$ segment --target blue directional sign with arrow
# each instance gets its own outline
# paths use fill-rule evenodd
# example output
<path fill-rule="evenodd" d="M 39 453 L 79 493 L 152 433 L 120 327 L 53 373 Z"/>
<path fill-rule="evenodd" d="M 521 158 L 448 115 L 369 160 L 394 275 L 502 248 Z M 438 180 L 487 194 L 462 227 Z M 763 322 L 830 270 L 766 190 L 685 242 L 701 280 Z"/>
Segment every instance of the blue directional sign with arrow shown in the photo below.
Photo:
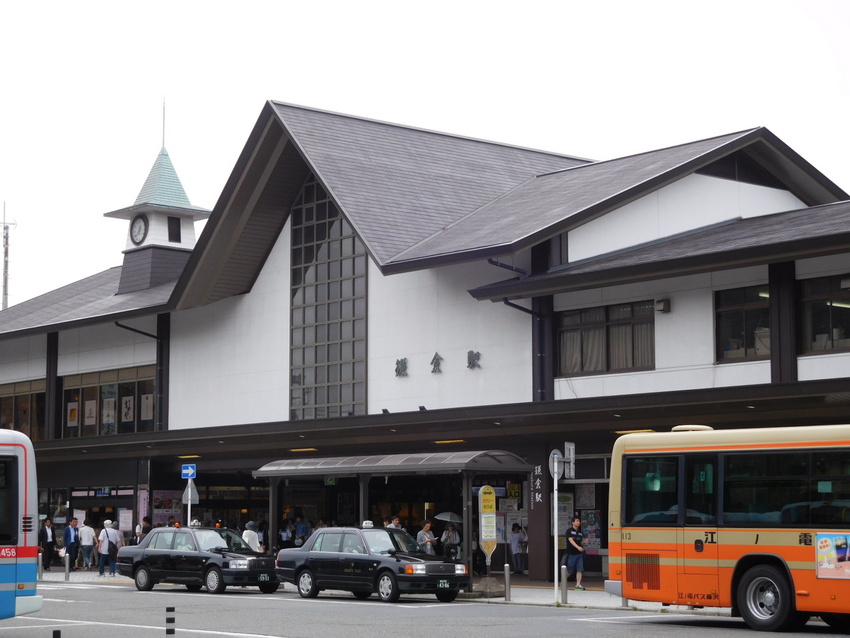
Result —
<path fill-rule="evenodd" d="M 196 464 L 183 464 L 181 478 L 184 479 L 193 479 L 197 477 Z"/>

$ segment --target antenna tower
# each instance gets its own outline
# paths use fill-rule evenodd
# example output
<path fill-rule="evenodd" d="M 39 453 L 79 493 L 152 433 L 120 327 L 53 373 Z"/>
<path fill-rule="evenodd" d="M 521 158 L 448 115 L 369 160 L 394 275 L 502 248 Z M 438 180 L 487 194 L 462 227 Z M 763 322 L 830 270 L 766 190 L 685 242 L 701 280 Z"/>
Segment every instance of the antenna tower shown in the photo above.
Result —
<path fill-rule="evenodd" d="M 2 222 L 3 236 L 3 275 L 2 298 L 2 307 L 0 310 L 5 310 L 8 306 L 8 275 L 9 253 L 9 227 L 17 225 L 14 223 L 6 223 L 6 208 L 4 200 L 3 207 L 3 218 Z"/>

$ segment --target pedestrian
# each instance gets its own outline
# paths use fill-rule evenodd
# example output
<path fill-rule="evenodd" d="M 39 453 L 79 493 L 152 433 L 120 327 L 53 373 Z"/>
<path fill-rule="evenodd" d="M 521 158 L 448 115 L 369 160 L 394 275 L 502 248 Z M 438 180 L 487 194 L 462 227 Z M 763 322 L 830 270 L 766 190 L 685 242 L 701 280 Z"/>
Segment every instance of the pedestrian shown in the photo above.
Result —
<path fill-rule="evenodd" d="M 296 516 L 295 523 L 295 532 L 294 545 L 300 547 L 307 539 L 309 535 L 308 527 L 301 516 Z"/>
<path fill-rule="evenodd" d="M 281 548 L 293 547 L 292 538 L 293 533 L 291 520 L 285 517 L 284 518 L 279 532 L 279 536 L 281 544 Z"/>
<path fill-rule="evenodd" d="M 417 541 L 426 553 L 434 556 L 436 553 L 435 547 L 436 539 L 431 529 L 431 521 L 425 518 L 422 522 L 422 528 L 417 535 Z"/>
<path fill-rule="evenodd" d="M 39 532 L 38 538 L 39 542 L 39 547 L 42 552 L 42 563 L 44 571 L 50 571 L 50 566 L 53 560 L 55 545 L 54 531 L 52 528 L 52 519 L 46 517 Z"/>
<path fill-rule="evenodd" d="M 79 539 L 82 550 L 83 565 L 83 569 L 90 571 L 92 567 L 92 558 L 94 542 L 96 537 L 95 531 L 91 526 L 90 521 L 87 517 L 83 522 L 83 524 L 79 529 Z"/>
<path fill-rule="evenodd" d="M 583 559 L 585 551 L 584 545 L 586 541 L 581 528 L 581 520 L 580 516 L 574 515 L 571 521 L 571 525 L 566 534 L 567 563 L 567 570 L 568 574 L 575 574 L 576 578 L 576 585 L 575 589 L 581 591 L 585 589 L 581 584 L 583 571 Z"/>
<path fill-rule="evenodd" d="M 135 543 L 140 544 L 146 535 L 150 532 L 152 528 L 152 524 L 150 516 L 144 516 L 141 523 L 136 525 L 135 536 Z"/>
<path fill-rule="evenodd" d="M 242 538 L 254 552 L 260 552 L 258 534 L 257 534 L 255 522 L 252 520 L 247 522 L 245 529 L 242 534 Z"/>
<path fill-rule="evenodd" d="M 69 522 L 63 532 L 63 542 L 70 571 L 76 571 L 76 565 L 77 553 L 79 545 L 78 520 L 75 516 Z"/>
<path fill-rule="evenodd" d="M 110 568 L 110 576 L 115 577 L 116 560 L 118 548 L 124 544 L 120 533 L 117 528 L 119 524 L 108 519 L 104 521 L 104 527 L 99 536 L 98 541 L 98 552 L 100 556 L 99 569 L 99 577 L 104 577 L 105 564 L 108 558 Z"/>
<path fill-rule="evenodd" d="M 449 522 L 446 528 L 440 538 L 440 542 L 442 543 L 444 556 L 454 559 L 457 558 L 458 551 L 458 547 L 460 543 L 460 537 L 458 532 L 455 527 L 454 523 Z"/>
<path fill-rule="evenodd" d="M 513 559 L 514 574 L 522 574 L 524 570 L 522 546 L 522 542 L 527 540 L 526 534 L 522 528 L 517 522 L 512 525 L 512 531 L 510 541 L 511 550 Z"/>
<path fill-rule="evenodd" d="M 395 529 L 402 529 L 400 520 L 400 516 L 396 514 L 392 518 L 392 520 L 390 524 L 385 526 L 388 528 Z"/>

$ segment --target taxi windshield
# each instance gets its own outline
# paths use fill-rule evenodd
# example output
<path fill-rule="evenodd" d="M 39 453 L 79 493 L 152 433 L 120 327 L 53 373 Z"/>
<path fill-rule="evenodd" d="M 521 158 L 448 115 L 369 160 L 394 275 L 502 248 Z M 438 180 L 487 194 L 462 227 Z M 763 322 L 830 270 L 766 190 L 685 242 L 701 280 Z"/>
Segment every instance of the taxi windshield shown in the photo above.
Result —
<path fill-rule="evenodd" d="M 372 553 L 388 553 L 391 551 L 398 551 L 406 553 L 424 553 L 424 551 L 417 541 L 405 531 L 393 529 L 368 529 L 363 531 L 363 535 L 369 548 Z"/>
<path fill-rule="evenodd" d="M 201 551 L 212 551 L 218 549 L 225 549 L 233 551 L 252 551 L 242 538 L 229 529 L 222 528 L 220 529 L 202 529 L 195 532 L 197 541 Z"/>

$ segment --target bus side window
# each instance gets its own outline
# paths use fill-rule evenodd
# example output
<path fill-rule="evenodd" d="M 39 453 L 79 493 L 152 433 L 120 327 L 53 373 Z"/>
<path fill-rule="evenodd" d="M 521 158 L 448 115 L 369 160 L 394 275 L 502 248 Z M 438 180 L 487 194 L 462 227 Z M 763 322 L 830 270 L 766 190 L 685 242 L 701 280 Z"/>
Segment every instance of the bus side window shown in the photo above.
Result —
<path fill-rule="evenodd" d="M 686 524 L 714 524 L 716 520 L 716 500 L 717 496 L 716 483 L 716 458 L 703 455 L 687 456 L 685 474 L 689 479 L 686 497 Z"/>
<path fill-rule="evenodd" d="M 638 457 L 628 459 L 626 469 L 627 483 L 629 493 L 626 498 L 627 507 L 624 514 L 625 524 L 644 524 L 649 525 L 666 524 L 675 525 L 678 517 L 677 499 L 678 491 L 678 457 Z"/>

